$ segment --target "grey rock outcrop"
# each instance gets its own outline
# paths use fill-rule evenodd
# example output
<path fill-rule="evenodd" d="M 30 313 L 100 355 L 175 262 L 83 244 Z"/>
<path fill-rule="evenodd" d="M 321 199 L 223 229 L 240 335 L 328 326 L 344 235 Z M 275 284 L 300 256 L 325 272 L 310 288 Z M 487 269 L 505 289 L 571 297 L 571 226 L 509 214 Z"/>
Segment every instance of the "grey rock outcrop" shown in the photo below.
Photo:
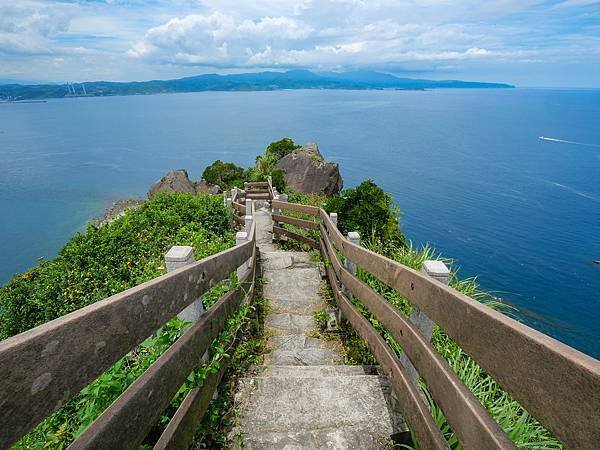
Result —
<path fill-rule="evenodd" d="M 340 174 L 338 164 L 326 162 L 320 152 L 317 145 L 313 143 L 309 143 L 279 160 L 275 168 L 285 170 L 285 182 L 293 190 L 306 193 L 323 193 L 329 196 L 333 195 L 341 191 L 343 187 L 343 180 Z"/>
<path fill-rule="evenodd" d="M 195 185 L 196 191 L 198 193 L 209 194 L 214 195 L 223 193 L 222 192 L 222 190 L 219 185 L 210 184 L 206 180 L 202 179 Z"/>
<path fill-rule="evenodd" d="M 195 193 L 199 193 L 218 194 L 222 192 L 219 186 L 210 184 L 203 180 L 197 183 L 190 180 L 187 171 L 183 169 L 170 171 L 153 185 L 148 192 L 148 198 L 151 198 L 159 192 L 172 192 Z"/>

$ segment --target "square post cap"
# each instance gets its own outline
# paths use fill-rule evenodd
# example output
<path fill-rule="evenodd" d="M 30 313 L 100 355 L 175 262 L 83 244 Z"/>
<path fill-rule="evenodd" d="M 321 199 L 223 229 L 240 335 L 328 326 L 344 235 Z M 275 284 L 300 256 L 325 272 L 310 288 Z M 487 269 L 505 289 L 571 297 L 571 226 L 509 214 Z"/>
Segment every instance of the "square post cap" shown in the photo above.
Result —
<path fill-rule="evenodd" d="M 185 262 L 189 260 L 194 257 L 194 252 L 192 246 L 174 246 L 165 254 L 165 260 L 171 262 Z"/>

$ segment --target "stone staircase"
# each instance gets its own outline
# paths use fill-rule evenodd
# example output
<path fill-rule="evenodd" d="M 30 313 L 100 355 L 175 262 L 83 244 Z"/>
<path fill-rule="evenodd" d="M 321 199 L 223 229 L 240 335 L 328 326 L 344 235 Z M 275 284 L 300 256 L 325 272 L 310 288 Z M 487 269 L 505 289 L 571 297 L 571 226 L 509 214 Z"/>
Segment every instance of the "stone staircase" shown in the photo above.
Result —
<path fill-rule="evenodd" d="M 242 446 L 247 449 L 368 449 L 391 448 L 392 444 L 390 437 L 399 430 L 400 416 L 393 410 L 388 382 L 373 369 L 344 365 L 340 341 L 323 340 L 315 336 L 316 323 L 313 317 L 314 312 L 326 306 L 320 292 L 321 277 L 317 264 L 310 262 L 308 253 L 278 251 L 271 243 L 271 230 L 270 210 L 259 210 L 256 216 L 258 244 L 261 258 L 264 296 L 270 303 L 270 311 L 265 324 L 269 335 L 268 346 L 271 351 L 265 358 L 264 366 L 256 368 L 250 376 L 241 382 L 236 401 L 239 411 L 239 425 L 233 434 L 237 437 L 235 447 Z"/>

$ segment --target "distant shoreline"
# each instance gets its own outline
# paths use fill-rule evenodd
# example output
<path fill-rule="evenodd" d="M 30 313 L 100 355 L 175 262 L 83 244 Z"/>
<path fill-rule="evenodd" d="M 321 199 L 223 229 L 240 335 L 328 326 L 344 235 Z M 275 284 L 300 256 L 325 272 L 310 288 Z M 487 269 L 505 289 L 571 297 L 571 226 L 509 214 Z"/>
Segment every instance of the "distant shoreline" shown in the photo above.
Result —
<path fill-rule="evenodd" d="M 99 81 L 76 83 L 31 85 L 9 84 L 0 86 L 0 100 L 9 101 L 40 100 L 54 98 L 98 97 L 124 95 L 139 95 L 214 91 L 235 92 L 290 90 L 308 89 L 321 90 L 393 90 L 422 91 L 430 89 L 444 89 L 451 88 L 466 89 L 515 88 L 511 84 L 454 80 L 435 80 L 400 78 L 390 74 L 369 71 L 313 73 L 307 70 L 291 70 L 286 72 L 266 72 L 222 75 L 216 74 L 209 74 L 170 80 L 156 80 L 137 82 L 113 82 Z"/>

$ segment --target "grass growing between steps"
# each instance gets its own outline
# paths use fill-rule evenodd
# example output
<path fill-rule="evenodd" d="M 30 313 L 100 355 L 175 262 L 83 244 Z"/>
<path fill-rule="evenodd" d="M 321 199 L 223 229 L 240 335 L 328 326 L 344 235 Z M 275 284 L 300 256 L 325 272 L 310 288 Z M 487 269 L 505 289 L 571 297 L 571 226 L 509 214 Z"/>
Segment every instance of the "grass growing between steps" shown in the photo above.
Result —
<path fill-rule="evenodd" d="M 257 278 L 257 281 L 252 309 L 244 325 L 241 329 L 240 342 L 235 352 L 230 356 L 231 360 L 228 368 L 218 389 L 219 396 L 212 401 L 194 438 L 192 448 L 196 449 L 203 448 L 226 448 L 230 442 L 232 430 L 237 423 L 237 412 L 235 408 L 234 395 L 237 390 L 239 380 L 245 376 L 249 368 L 254 365 L 261 365 L 264 354 L 266 350 L 267 337 L 264 330 L 264 321 L 268 311 L 268 302 L 262 297 L 262 280 Z"/>

